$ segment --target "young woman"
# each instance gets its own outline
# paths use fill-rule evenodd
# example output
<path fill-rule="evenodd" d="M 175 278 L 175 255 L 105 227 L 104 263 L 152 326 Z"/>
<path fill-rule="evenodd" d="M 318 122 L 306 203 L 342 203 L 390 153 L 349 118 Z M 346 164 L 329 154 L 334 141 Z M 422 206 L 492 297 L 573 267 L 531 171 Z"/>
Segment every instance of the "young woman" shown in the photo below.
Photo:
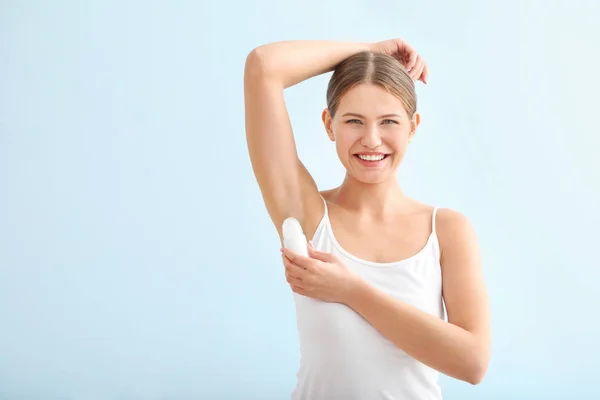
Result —
<path fill-rule="evenodd" d="M 288 217 L 297 218 L 310 241 L 309 258 L 281 249 L 287 281 L 294 292 L 302 358 L 292 399 L 389 399 L 406 400 L 441 399 L 441 392 L 437 382 L 438 372 L 476 385 L 483 379 L 490 357 L 490 318 L 487 294 L 481 270 L 476 236 L 467 218 L 457 211 L 427 205 L 406 196 L 397 180 L 397 170 L 420 122 L 416 107 L 415 80 L 427 83 L 428 69 L 421 56 L 403 40 L 394 39 L 370 44 L 321 41 L 290 41 L 267 44 L 254 49 L 247 57 L 245 69 L 245 97 L 247 142 L 254 172 L 268 212 L 282 239 L 282 222 Z M 347 171 L 343 182 L 335 188 L 321 192 L 298 157 L 283 93 L 284 89 L 310 78 L 334 70 L 327 89 L 327 107 L 321 114 L 327 136 L 335 144 L 338 157 Z"/>

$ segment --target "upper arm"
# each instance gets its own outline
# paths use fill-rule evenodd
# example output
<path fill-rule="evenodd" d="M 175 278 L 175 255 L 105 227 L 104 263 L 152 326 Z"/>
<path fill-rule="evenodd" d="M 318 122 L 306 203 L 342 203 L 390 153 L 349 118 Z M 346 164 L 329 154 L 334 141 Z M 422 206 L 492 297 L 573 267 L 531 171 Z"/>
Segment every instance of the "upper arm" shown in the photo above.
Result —
<path fill-rule="evenodd" d="M 253 171 L 259 185 L 266 208 L 281 237 L 281 225 L 286 217 L 296 217 L 309 237 L 314 231 L 324 210 L 324 205 L 314 181 L 298 157 L 290 121 L 284 98 L 284 85 L 266 73 L 259 55 L 254 51 L 247 57 L 244 76 L 245 118 L 247 144 Z"/>
<path fill-rule="evenodd" d="M 438 214 L 438 236 L 440 240 L 442 275 L 442 290 L 448 316 L 448 322 L 458 326 L 473 334 L 481 347 L 485 360 L 489 359 L 491 335 L 489 301 L 481 266 L 479 246 L 473 226 L 465 216 L 455 211 L 443 208 Z"/>

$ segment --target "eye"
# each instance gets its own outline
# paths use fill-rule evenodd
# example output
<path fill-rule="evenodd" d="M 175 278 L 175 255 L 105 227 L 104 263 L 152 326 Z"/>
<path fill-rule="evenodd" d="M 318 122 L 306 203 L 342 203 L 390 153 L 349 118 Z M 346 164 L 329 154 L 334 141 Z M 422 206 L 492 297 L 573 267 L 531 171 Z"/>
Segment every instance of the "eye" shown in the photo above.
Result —
<path fill-rule="evenodd" d="M 345 122 L 349 123 L 360 123 L 362 122 L 358 119 L 351 119 Z"/>
<path fill-rule="evenodd" d="M 398 122 L 394 120 L 387 119 L 383 121 L 383 123 L 387 123 L 398 124 Z"/>

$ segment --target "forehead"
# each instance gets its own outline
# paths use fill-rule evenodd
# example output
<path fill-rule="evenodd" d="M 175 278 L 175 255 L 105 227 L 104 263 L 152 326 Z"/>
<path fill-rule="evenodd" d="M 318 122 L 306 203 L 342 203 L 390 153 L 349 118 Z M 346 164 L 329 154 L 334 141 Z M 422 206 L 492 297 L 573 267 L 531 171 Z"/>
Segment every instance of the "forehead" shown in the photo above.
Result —
<path fill-rule="evenodd" d="M 394 96 L 381 86 L 372 84 L 359 84 L 346 92 L 341 98 L 338 107 L 338 112 L 353 112 L 373 116 L 391 113 L 398 113 L 401 115 L 407 115 L 401 100 Z"/>

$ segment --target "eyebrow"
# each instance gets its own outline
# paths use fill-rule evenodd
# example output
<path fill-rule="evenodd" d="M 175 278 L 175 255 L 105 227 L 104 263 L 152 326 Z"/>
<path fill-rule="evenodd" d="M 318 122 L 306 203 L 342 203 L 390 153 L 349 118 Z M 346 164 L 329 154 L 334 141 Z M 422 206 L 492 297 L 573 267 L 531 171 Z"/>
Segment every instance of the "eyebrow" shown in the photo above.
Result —
<path fill-rule="evenodd" d="M 353 113 L 348 112 L 350 113 L 346 113 L 341 117 L 352 116 L 353 116 L 365 119 L 367 118 L 361 114 Z M 401 118 L 401 116 L 397 114 L 391 113 L 393 114 L 387 114 L 379 116 L 378 118 L 382 118 L 393 117 Z"/>

